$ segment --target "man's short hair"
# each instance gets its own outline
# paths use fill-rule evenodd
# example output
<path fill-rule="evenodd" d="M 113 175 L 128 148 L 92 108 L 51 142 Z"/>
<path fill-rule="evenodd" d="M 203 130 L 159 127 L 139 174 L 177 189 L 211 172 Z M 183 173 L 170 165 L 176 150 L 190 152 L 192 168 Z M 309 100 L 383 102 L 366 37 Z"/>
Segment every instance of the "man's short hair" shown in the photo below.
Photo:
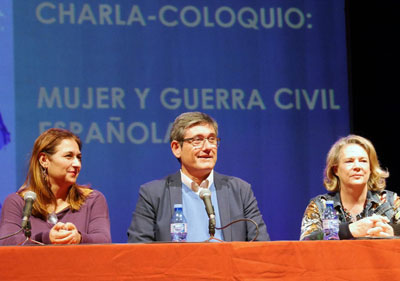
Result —
<path fill-rule="evenodd" d="M 217 137 L 218 135 L 218 125 L 216 121 L 210 116 L 204 113 L 200 112 L 187 112 L 179 115 L 175 120 L 172 126 L 170 134 L 170 142 L 175 140 L 181 143 L 183 140 L 186 129 L 190 128 L 197 125 L 203 124 L 207 124 L 212 125 L 214 129 Z"/>

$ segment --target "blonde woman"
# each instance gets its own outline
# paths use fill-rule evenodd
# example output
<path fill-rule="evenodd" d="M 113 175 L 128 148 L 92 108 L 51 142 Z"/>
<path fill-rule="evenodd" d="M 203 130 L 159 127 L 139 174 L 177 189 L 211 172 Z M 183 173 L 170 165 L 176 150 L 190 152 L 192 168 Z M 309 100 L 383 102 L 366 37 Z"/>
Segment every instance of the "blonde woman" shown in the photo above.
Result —
<path fill-rule="evenodd" d="M 350 239 L 360 237 L 390 237 L 399 233 L 400 199 L 396 193 L 385 190 L 386 184 L 385 179 L 390 175 L 380 167 L 377 155 L 374 147 L 370 141 L 360 136 L 354 135 L 349 135 L 338 140 L 331 148 L 327 156 L 326 167 L 324 173 L 324 185 L 328 193 L 317 196 L 311 200 L 306 209 L 303 218 L 301 228 L 301 240 L 307 240 L 322 239 L 322 214 L 325 208 L 326 201 L 332 201 L 340 222 L 339 239 Z"/>

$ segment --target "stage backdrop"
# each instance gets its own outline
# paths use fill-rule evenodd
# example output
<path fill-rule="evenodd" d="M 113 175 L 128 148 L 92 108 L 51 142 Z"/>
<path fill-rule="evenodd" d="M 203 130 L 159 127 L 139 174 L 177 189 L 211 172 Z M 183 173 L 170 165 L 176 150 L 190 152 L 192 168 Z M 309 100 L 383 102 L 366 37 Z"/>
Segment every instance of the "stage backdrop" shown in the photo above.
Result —
<path fill-rule="evenodd" d="M 80 136 L 83 142 L 83 168 L 78 182 L 82 184 L 90 184 L 106 195 L 110 211 L 113 242 L 126 242 L 126 234 L 137 199 L 139 186 L 146 182 L 176 172 L 180 166 L 170 151 L 168 139 L 171 123 L 178 114 L 188 111 L 202 111 L 214 117 L 220 125 L 221 144 L 215 171 L 237 176 L 251 183 L 273 240 L 298 240 L 302 215 L 310 198 L 325 191 L 322 184 L 322 174 L 326 153 L 331 145 L 338 137 L 348 134 L 349 128 L 344 3 L 336 0 L 214 1 L 145 0 L 141 1 L 86 1 L 2 0 L 1 27 L 0 35 L 14 44 L 12 48 L 1 48 L 1 64 L 7 59 L 8 67 L 1 85 L 1 113 L 7 113 L 8 119 L 2 118 L 10 133 L 10 142 L 2 147 L 0 152 L 9 151 L 11 156 L 1 156 L 2 168 L 1 200 L 24 182 L 27 160 L 35 138 L 46 129 L 53 127 L 67 128 Z M 9 114 L 15 102 L 15 113 Z"/>

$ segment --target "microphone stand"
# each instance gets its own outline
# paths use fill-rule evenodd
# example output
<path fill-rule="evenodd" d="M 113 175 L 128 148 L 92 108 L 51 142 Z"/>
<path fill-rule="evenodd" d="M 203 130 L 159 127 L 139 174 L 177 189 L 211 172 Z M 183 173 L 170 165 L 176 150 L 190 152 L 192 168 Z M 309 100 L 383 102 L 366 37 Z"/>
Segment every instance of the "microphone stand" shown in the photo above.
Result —
<path fill-rule="evenodd" d="M 23 229 L 26 239 L 18 245 L 25 245 L 26 242 L 29 241 L 35 244 L 42 245 L 46 245 L 42 243 L 35 240 L 31 239 L 31 225 L 30 220 L 28 220 L 26 225 Z"/>
<path fill-rule="evenodd" d="M 43 245 L 41 246 L 45 245 L 45 244 L 32 239 L 29 237 L 28 236 L 25 240 L 18 244 L 20 246 L 21 246 L 25 245 L 27 241 L 29 241 L 33 243 L 39 245 Z"/>
<path fill-rule="evenodd" d="M 203 242 L 210 242 L 211 240 L 215 240 L 221 242 L 225 242 L 221 240 L 215 237 L 214 238 L 216 227 L 216 222 L 214 214 L 209 217 L 209 232 L 210 238 Z"/>
<path fill-rule="evenodd" d="M 209 219 L 209 231 L 210 237 L 214 237 L 215 233 L 216 223 L 215 218 L 212 214 Z"/>
<path fill-rule="evenodd" d="M 45 245 L 46 244 L 37 241 L 30 238 L 31 233 L 30 230 L 26 232 L 25 232 L 24 228 L 20 228 L 19 230 L 14 233 L 12 233 L 2 237 L 0 237 L 0 240 L 3 240 L 18 234 L 23 231 L 26 237 L 26 239 L 18 244 L 16 244 L 21 246 L 23 245 L 28 241 L 29 241 L 35 244 L 41 245 Z"/>
<path fill-rule="evenodd" d="M 247 221 L 253 223 L 256 229 L 256 233 L 252 240 L 248 241 L 251 242 L 256 241 L 257 238 L 259 234 L 259 228 L 257 223 L 253 220 L 244 218 L 245 219 L 240 219 L 233 221 L 226 225 L 222 227 L 216 227 L 215 218 L 210 218 L 209 221 L 209 228 L 210 238 L 203 242 L 210 242 L 211 240 L 215 240 L 221 242 L 226 242 L 224 241 L 214 237 L 215 231 L 215 229 L 222 230 L 230 226 L 235 223 L 237 223 L 241 221 Z M 214 222 L 214 224 L 212 224 L 211 220 L 215 221 Z"/>
<path fill-rule="evenodd" d="M 28 220 L 26 225 L 23 229 L 25 237 L 28 239 L 30 239 L 31 235 L 31 225 L 30 220 Z"/>
<path fill-rule="evenodd" d="M 203 242 L 211 242 L 213 240 L 220 242 L 225 242 L 221 240 L 215 237 L 214 238 L 215 233 L 216 225 L 215 227 L 215 220 L 209 219 L 209 231 L 210 237 L 205 241 Z M 213 220 L 214 222 L 212 222 Z"/>

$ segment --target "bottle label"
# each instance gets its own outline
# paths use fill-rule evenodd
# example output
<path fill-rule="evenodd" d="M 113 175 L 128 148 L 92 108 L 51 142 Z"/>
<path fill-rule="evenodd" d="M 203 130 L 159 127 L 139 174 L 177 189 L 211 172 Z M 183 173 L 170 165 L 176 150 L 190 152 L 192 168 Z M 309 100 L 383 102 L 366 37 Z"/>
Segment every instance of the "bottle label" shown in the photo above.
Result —
<path fill-rule="evenodd" d="M 324 239 L 327 240 L 339 240 L 338 231 L 339 233 L 339 221 L 336 219 L 326 219 L 322 221 L 324 222 L 323 223 Z"/>
<path fill-rule="evenodd" d="M 172 223 L 171 226 L 170 232 L 172 233 L 187 232 L 187 224 L 185 223 Z"/>

